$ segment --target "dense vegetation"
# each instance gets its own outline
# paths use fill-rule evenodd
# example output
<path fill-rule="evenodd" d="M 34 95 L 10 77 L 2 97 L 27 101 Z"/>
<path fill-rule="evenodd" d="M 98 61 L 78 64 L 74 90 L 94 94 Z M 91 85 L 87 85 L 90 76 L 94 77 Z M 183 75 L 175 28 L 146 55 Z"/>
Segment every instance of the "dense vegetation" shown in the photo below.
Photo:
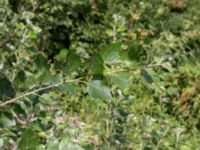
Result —
<path fill-rule="evenodd" d="M 197 150 L 200 146 L 200 13 L 200 0 L 181 0 L 0 0 L 0 112 L 0 149 L 5 150 L 17 149 L 22 150 L 145 150 Z"/>

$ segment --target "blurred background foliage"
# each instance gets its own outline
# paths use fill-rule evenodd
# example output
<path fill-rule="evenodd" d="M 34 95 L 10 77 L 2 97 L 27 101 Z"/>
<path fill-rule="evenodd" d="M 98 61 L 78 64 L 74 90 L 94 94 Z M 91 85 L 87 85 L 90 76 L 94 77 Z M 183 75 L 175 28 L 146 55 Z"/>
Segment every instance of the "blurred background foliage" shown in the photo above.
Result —
<path fill-rule="evenodd" d="M 39 150 L 47 149 L 52 150 L 130 150 L 134 149 L 143 150 L 163 150 L 168 149 L 195 150 L 199 149 L 200 143 L 200 61 L 200 0 L 194 0 L 81 0 L 0 0 L 0 100 L 0 149 Z M 2 105 L 14 98 L 22 96 L 21 98 L 7 105 Z M 64 83 L 57 86 L 38 91 L 37 89 L 44 88 L 58 83 Z M 70 83 L 66 82 L 71 79 L 80 79 Z"/>

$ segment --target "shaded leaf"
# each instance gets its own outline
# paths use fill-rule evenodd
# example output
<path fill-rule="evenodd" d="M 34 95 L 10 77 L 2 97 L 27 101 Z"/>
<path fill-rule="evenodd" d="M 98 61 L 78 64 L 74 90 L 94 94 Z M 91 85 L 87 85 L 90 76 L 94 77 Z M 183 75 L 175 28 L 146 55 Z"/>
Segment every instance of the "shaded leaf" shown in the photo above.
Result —
<path fill-rule="evenodd" d="M 87 63 L 86 62 L 86 66 L 89 71 L 90 72 L 95 75 L 102 75 L 104 70 L 103 60 L 102 60 L 101 56 L 97 55 L 96 55 L 92 57 L 91 57 Z"/>
<path fill-rule="evenodd" d="M 0 75 L 0 97 L 1 99 L 10 98 L 14 97 L 16 93 L 15 94 L 15 90 L 12 85 L 12 84 L 4 75 Z"/>
<path fill-rule="evenodd" d="M 40 141 L 38 136 L 37 135 L 32 129 L 28 128 L 29 129 L 25 130 L 20 141 L 19 145 L 19 149 L 22 150 L 28 150 L 26 149 L 30 150 L 34 150 L 36 146 L 37 147 L 38 146 Z"/>
<path fill-rule="evenodd" d="M 44 58 L 46 57 L 41 54 L 38 54 L 34 60 L 35 63 L 37 68 L 41 69 L 45 69 L 49 67 L 48 61 L 47 58 Z"/>
<path fill-rule="evenodd" d="M 26 77 L 25 72 L 21 70 L 21 71 L 18 72 L 13 82 L 14 87 L 18 89 L 21 89 L 26 88 L 26 82 L 25 84 L 26 80 Z"/>
<path fill-rule="evenodd" d="M 63 70 L 64 72 L 69 73 L 73 71 L 79 70 L 78 69 L 81 65 L 81 60 L 79 56 L 75 53 L 71 51 L 71 52 L 68 53 L 66 62 L 66 66 Z"/>
<path fill-rule="evenodd" d="M 129 47 L 128 52 L 128 57 L 127 61 L 131 61 L 131 62 L 133 65 L 134 66 L 138 65 L 140 59 L 140 55 L 139 55 L 141 48 L 141 46 L 136 44 L 133 44 Z"/>
<path fill-rule="evenodd" d="M 152 77 L 150 76 L 146 70 L 142 70 L 140 74 L 141 74 L 141 75 L 147 82 L 151 84 L 153 81 Z"/>

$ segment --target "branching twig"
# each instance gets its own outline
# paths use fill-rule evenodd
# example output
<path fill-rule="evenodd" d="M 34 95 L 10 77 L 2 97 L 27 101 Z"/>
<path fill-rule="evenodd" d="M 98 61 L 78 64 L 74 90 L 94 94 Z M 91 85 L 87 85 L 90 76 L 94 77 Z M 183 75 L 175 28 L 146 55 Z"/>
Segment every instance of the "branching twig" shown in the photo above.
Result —
<path fill-rule="evenodd" d="M 41 91 L 42 91 L 53 88 L 57 87 L 65 83 L 78 82 L 79 82 L 81 78 L 77 78 L 79 79 L 67 80 L 66 81 L 53 84 L 49 85 L 50 86 L 40 88 L 29 92 L 27 92 L 16 97 L 5 102 L 1 103 L 0 104 L 0 108 L 3 107 L 7 106 L 6 105 L 14 103 L 20 99 L 21 99 L 28 96 L 32 95 Z"/>
<path fill-rule="evenodd" d="M 42 91 L 56 87 L 57 87 L 65 83 L 75 82 L 79 82 L 86 83 L 85 81 L 81 81 L 79 80 L 83 78 L 77 78 L 79 79 L 67 80 L 66 81 L 53 84 L 49 85 L 50 86 L 40 88 L 29 92 L 24 93 L 20 95 L 19 95 L 16 97 L 5 102 L 0 103 L 0 108 L 3 107 L 7 106 L 6 105 L 14 103 L 20 99 L 24 98 L 37 93 L 41 91 Z M 137 67 L 135 68 L 121 68 L 123 69 L 114 70 L 105 74 L 106 75 L 113 75 L 111 74 L 115 73 L 130 71 L 134 71 L 140 69 L 146 68 L 153 67 L 161 66 L 163 64 L 149 64 L 149 65 Z"/>

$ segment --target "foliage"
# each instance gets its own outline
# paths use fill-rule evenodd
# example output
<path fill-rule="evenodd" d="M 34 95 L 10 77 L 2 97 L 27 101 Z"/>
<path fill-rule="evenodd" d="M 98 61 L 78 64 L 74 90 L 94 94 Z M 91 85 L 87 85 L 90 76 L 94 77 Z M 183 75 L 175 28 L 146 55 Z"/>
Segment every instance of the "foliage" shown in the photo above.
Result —
<path fill-rule="evenodd" d="M 0 149 L 61 150 L 67 149 L 82 150 L 100 149 L 104 150 L 141 149 L 172 149 L 191 150 L 199 148 L 200 122 L 199 118 L 200 108 L 200 80 L 200 64 L 199 60 L 200 52 L 200 35 L 199 16 L 200 2 L 196 0 L 185 1 L 181 0 L 127 0 L 123 1 L 115 0 L 57 0 L 0 0 L 0 7 L 0 90 Z"/>

